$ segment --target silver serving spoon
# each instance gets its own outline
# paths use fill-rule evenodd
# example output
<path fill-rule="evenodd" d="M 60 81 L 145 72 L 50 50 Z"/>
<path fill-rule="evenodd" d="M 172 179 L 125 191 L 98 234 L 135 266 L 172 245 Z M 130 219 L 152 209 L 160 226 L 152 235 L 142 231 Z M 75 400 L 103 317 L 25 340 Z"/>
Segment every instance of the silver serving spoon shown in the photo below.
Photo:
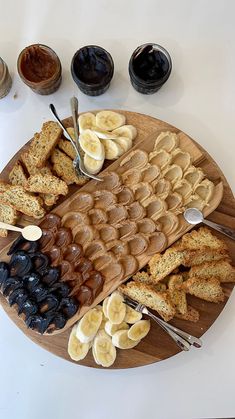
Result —
<path fill-rule="evenodd" d="M 35 225 L 29 225 L 23 228 L 18 227 L 2 222 L 0 222 L 0 228 L 7 229 L 7 230 L 20 232 L 25 239 L 31 241 L 35 241 L 40 239 L 42 235 L 42 231 L 40 227 Z"/>
<path fill-rule="evenodd" d="M 220 232 L 230 238 L 234 240 L 235 240 L 235 230 L 217 223 L 204 219 L 204 217 L 201 211 L 196 208 L 190 208 L 185 210 L 184 215 L 185 220 L 189 223 L 195 225 L 200 223 L 204 223 L 204 224 L 209 226 Z"/>
<path fill-rule="evenodd" d="M 66 128 L 60 119 L 58 115 L 54 105 L 50 103 L 49 107 L 52 113 L 60 126 L 63 130 L 63 132 L 66 138 L 70 141 L 74 148 L 76 152 L 77 156 L 73 162 L 76 172 L 78 176 L 85 176 L 89 178 L 91 178 L 98 181 L 102 181 L 104 180 L 100 178 L 87 172 L 84 166 L 83 160 L 82 160 L 79 149 L 73 139 L 70 135 L 66 129 Z"/>

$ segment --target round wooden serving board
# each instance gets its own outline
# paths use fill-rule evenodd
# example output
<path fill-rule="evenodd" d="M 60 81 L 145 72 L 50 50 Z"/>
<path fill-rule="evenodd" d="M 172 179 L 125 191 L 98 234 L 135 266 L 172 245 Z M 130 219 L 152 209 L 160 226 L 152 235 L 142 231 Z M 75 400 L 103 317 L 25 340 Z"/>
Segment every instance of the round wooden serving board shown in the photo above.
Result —
<path fill-rule="evenodd" d="M 168 335 L 154 323 L 152 323 L 150 332 L 140 343 L 136 348 L 127 350 L 118 350 L 116 361 L 111 368 L 128 368 L 146 365 L 168 358 L 176 354 L 180 351 Z M 206 174 L 208 178 L 215 182 L 222 180 L 224 187 L 224 193 L 222 201 L 216 210 L 208 218 L 212 220 L 226 225 L 235 229 L 235 200 L 231 190 L 221 171 L 209 155 L 197 144 L 203 154 L 203 158 L 200 162 L 200 166 Z M 178 319 L 171 322 L 174 325 L 198 337 L 202 336 L 214 322 L 223 309 L 232 291 L 234 284 L 227 284 L 223 286 L 226 296 L 224 303 L 214 304 L 189 296 L 188 298 L 189 304 L 196 308 L 200 313 L 200 319 L 196 324 Z M 67 344 L 71 328 L 60 334 L 52 336 L 42 336 L 26 328 L 14 309 L 10 308 L 5 298 L 0 293 L 0 302 L 7 314 L 20 329 L 33 341 L 52 353 L 72 362 L 67 352 Z M 126 116 L 128 124 L 133 124 L 138 129 L 138 135 L 134 143 L 144 140 L 156 131 L 163 130 L 173 130 L 178 133 L 178 129 L 164 122 L 149 116 L 132 112 L 122 111 L 118 111 Z M 21 148 L 0 174 L 1 179 L 8 180 L 8 175 L 11 169 L 22 152 Z M 215 234 L 224 239 L 228 245 L 233 262 L 235 264 L 235 242 L 217 233 Z M 77 364 L 98 368 L 92 357 L 91 350 L 85 359 Z M 14 239 L 14 233 L 10 233 L 6 239 L 0 239 L 0 251 Z M 66 126 L 72 126 L 71 117 L 65 120 Z M 20 221 L 22 225 L 26 222 L 26 217 L 22 217 Z M 76 188 L 71 188 L 71 193 L 75 192 Z"/>

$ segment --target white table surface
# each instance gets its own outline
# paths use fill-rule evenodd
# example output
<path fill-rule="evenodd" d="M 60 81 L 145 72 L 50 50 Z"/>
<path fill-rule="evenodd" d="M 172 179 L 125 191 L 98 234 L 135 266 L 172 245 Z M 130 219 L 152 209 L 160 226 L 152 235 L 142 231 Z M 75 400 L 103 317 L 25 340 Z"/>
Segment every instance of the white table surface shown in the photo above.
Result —
<path fill-rule="evenodd" d="M 235 27 L 234 23 L 235 5 L 234 0 L 147 0 L 143 1 L 121 0 L 56 0 L 0 0 L 0 55 L 8 63 L 13 79 L 13 87 L 9 95 L 0 102 L 0 170 L 23 144 L 40 128 L 43 122 L 51 117 L 48 108 L 50 101 L 55 104 L 61 116 L 69 116 L 69 98 L 74 94 L 79 97 L 81 111 L 106 108 L 127 109 L 151 115 L 169 122 L 188 133 L 207 149 L 220 166 L 234 191 L 235 127 L 234 123 L 235 101 Z M 234 348 L 235 342 L 235 297 L 234 292 L 215 325 L 203 337 L 204 347 L 200 350 L 193 349 L 188 353 L 182 353 L 168 360 L 141 368 L 115 371 L 95 370 L 74 365 L 56 357 L 37 346 L 29 340 L 17 329 L 0 308 L 0 419 L 78 418 L 91 419 L 143 418 L 156 419 L 231 417 L 235 414 L 234 390 L 235 378 Z M 53 95 L 45 97 L 33 94 L 19 79 L 16 68 L 17 56 L 24 47 L 35 42 L 45 43 L 53 48 L 59 55 L 63 68 L 63 82 L 60 89 Z M 173 62 L 173 72 L 167 84 L 155 95 L 147 96 L 136 93 L 130 84 L 127 70 L 129 57 L 136 46 L 149 41 L 157 42 L 169 49 Z M 103 46 L 112 54 L 115 65 L 115 74 L 110 88 L 104 95 L 94 98 L 83 95 L 77 88 L 70 75 L 70 62 L 75 51 L 81 46 L 94 43 Z"/>

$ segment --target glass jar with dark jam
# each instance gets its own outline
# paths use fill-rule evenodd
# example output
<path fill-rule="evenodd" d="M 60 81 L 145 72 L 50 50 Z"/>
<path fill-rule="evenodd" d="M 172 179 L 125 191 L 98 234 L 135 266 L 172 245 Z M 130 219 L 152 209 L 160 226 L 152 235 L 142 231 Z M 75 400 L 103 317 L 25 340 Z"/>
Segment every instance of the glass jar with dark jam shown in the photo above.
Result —
<path fill-rule="evenodd" d="M 133 53 L 130 59 L 129 64 L 129 69 L 130 79 L 133 86 L 138 92 L 145 94 L 152 94 L 158 91 L 167 80 L 169 77 L 171 72 L 172 66 L 171 58 L 169 54 L 164 48 L 157 44 L 148 43 L 138 47 Z"/>
<path fill-rule="evenodd" d="M 76 52 L 72 60 L 71 65 L 71 70 L 72 76 L 75 82 L 81 91 L 86 94 L 92 96 L 97 96 L 104 93 L 108 88 L 112 79 L 114 70 L 114 64 L 111 56 L 106 50 L 101 47 L 93 45 L 89 45 L 83 47 Z"/>

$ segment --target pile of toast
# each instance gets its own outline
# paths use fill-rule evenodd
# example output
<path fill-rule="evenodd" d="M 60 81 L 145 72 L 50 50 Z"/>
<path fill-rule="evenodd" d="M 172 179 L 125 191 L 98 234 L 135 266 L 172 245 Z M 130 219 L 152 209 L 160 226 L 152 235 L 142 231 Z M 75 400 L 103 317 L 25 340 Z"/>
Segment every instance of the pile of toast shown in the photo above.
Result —
<path fill-rule="evenodd" d="M 132 280 L 125 285 L 121 285 L 120 290 L 129 297 L 150 308 L 157 311 L 164 320 L 168 321 L 175 317 L 195 322 L 199 320 L 199 312 L 187 304 L 187 293 L 204 300 L 210 302 L 218 303 L 223 301 L 225 296 L 223 291 L 222 284 L 228 282 L 235 282 L 235 268 L 231 265 L 231 261 L 226 244 L 216 236 L 206 227 L 202 227 L 198 229 L 186 234 L 178 241 L 170 247 L 162 254 L 157 254 L 152 257 L 148 264 L 147 271 L 139 272 L 132 277 Z"/>
<path fill-rule="evenodd" d="M 68 186 L 74 183 L 78 185 L 83 185 L 87 180 L 86 178 L 77 176 L 73 165 L 73 161 L 76 156 L 72 144 L 67 140 L 62 137 L 62 131 L 60 127 L 56 122 L 50 121 L 43 124 L 41 132 L 35 134 L 27 150 L 21 154 L 19 161 L 16 162 L 9 175 L 9 183 L 0 180 L 0 221 L 14 225 L 17 221 L 19 212 L 37 219 L 42 218 L 45 214 L 57 201 L 59 196 L 68 194 Z M 8 232 L 4 229 L 0 229 L 0 237 L 6 237 Z M 73 128 L 68 128 L 68 130 L 73 135 Z"/>

